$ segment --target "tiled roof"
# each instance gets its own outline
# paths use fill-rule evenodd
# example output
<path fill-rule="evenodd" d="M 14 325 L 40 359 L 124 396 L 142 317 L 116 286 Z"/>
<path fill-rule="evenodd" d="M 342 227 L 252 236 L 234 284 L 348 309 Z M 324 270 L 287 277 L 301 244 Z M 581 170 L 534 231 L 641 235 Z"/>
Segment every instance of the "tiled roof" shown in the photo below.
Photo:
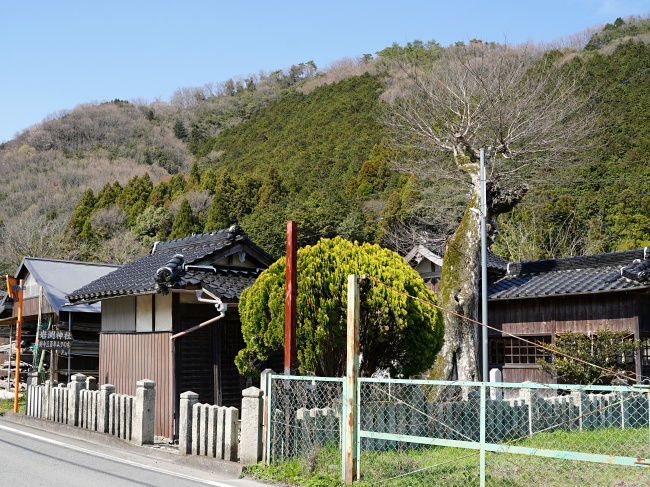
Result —
<path fill-rule="evenodd" d="M 526 262 L 522 263 L 509 263 L 506 275 L 490 284 L 488 291 L 490 299 L 507 299 L 605 292 L 650 287 L 650 253 L 647 248 L 628 251 L 590 255 L 579 257 Z"/>
<path fill-rule="evenodd" d="M 185 285 L 192 285 L 201 283 L 204 288 L 221 298 L 232 299 L 239 299 L 243 291 L 252 285 L 262 271 L 261 269 L 238 267 L 215 266 L 214 273 L 199 271 L 191 271 L 182 276 Z"/>
<path fill-rule="evenodd" d="M 70 302 L 82 302 L 108 298 L 123 295 L 148 294 L 156 291 L 156 282 L 154 278 L 158 270 L 167 265 L 177 254 L 182 255 L 184 264 L 195 264 L 227 251 L 229 249 L 241 244 L 263 256 L 265 260 L 272 261 L 270 256 L 250 240 L 239 226 L 234 226 L 227 229 L 154 244 L 148 255 L 136 260 L 109 274 L 88 284 L 67 296 Z M 238 297 L 248 284 L 253 267 L 247 274 L 242 271 L 210 276 L 210 281 L 215 283 L 216 289 L 224 288 L 224 297 Z M 173 283 L 173 287 L 181 287 L 198 282 L 199 271 L 184 271 L 175 277 L 179 278 Z M 232 289 L 226 293 L 224 286 L 232 284 Z M 240 279 L 241 283 L 234 284 L 236 279 Z"/>
<path fill-rule="evenodd" d="M 508 263 L 503 259 L 488 249 L 487 256 L 487 267 L 490 269 L 505 271 L 507 268 Z"/>
<path fill-rule="evenodd" d="M 434 249 L 433 247 L 429 248 L 422 244 L 418 244 L 413 247 L 404 257 L 407 262 L 412 266 L 417 266 L 421 261 L 423 257 L 441 266 L 444 253 L 444 249 Z M 492 270 L 505 271 L 507 267 L 507 262 L 488 249 L 487 254 L 487 267 Z"/>

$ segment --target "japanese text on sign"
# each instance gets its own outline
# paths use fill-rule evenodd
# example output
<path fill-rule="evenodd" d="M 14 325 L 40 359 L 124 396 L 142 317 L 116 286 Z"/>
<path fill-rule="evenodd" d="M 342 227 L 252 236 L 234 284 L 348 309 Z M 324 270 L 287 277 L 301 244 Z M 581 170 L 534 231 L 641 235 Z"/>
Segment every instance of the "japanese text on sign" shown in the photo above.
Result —
<path fill-rule="evenodd" d="M 38 330 L 38 348 L 45 350 L 70 350 L 73 339 L 72 333 L 70 331 L 58 330 Z"/>

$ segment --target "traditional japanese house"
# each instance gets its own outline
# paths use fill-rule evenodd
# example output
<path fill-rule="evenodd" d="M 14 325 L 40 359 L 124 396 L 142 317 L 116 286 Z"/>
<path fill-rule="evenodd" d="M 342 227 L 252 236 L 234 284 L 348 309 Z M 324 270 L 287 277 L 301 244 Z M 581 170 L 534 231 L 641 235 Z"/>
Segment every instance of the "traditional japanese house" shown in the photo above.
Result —
<path fill-rule="evenodd" d="M 44 258 L 24 257 L 15 275 L 18 280 L 23 280 L 25 287 L 23 294 L 23 320 L 21 338 L 21 362 L 30 363 L 37 367 L 43 358 L 40 352 L 35 360 L 32 352 L 39 318 L 43 326 L 59 330 L 71 330 L 74 340 L 70 353 L 54 355 L 55 379 L 63 382 L 67 381 L 70 375 L 76 373 L 96 375 L 99 367 L 99 335 L 101 324 L 101 304 L 86 304 L 73 308 L 66 307 L 68 302 L 65 296 L 81 285 L 86 284 L 119 268 L 121 266 Z M 3 294 L 0 298 L 0 307 L 7 316 L 0 320 L 0 336 L 5 348 L 15 350 L 15 340 L 18 303 L 11 301 L 10 296 Z M 4 364 L 8 356 L 5 352 L 4 357 L 0 354 L 0 363 Z M 49 352 L 47 352 L 44 369 L 49 366 Z M 9 370 L 0 370 L 0 376 L 6 376 Z M 9 348 L 9 340 L 13 344 Z"/>
<path fill-rule="evenodd" d="M 544 350 L 503 334 L 508 333 L 524 337 L 533 342 L 553 342 L 555 337 L 562 332 L 571 331 L 597 335 L 599 330 L 606 328 L 618 331 L 627 331 L 636 339 L 647 340 L 650 336 L 650 248 L 566 258 L 508 264 L 506 272 L 489 285 L 489 325 L 498 329 L 489 331 L 489 368 L 501 368 L 505 382 L 522 382 L 527 380 L 544 383 L 554 382 L 535 362 L 547 354 Z M 646 347 L 637 354 L 631 367 L 636 373 L 638 378 L 650 376 L 650 348 Z"/>
<path fill-rule="evenodd" d="M 174 417 L 178 417 L 179 394 L 189 390 L 199 393 L 199 401 L 211 404 L 240 407 L 241 392 L 246 386 L 246 379 L 239 375 L 233 360 L 244 346 L 237 304 L 243 290 L 252 285 L 260 273 L 272 263 L 272 257 L 250 240 L 239 226 L 227 229 L 153 244 L 149 254 L 69 294 L 68 299 L 73 303 L 103 302 L 103 315 L 100 342 L 100 370 L 98 384 L 114 384 L 118 393 L 134 394 L 136 381 L 147 378 L 156 382 L 156 415 L 155 434 L 170 439 L 175 435 Z M 204 302 L 211 295 L 226 305 Z M 200 299 L 195 291 L 204 291 Z"/>

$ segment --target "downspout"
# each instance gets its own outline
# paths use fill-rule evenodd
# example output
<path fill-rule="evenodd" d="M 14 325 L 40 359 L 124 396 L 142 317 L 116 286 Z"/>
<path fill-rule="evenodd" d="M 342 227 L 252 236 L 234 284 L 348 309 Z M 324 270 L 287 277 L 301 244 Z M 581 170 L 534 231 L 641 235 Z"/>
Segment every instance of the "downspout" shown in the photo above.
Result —
<path fill-rule="evenodd" d="M 170 337 L 170 358 L 171 378 L 172 404 L 176 405 L 176 391 L 175 368 L 175 352 L 174 341 L 181 336 L 186 335 L 224 318 L 228 307 L 227 303 L 223 303 L 221 299 L 205 289 L 196 291 L 197 300 L 202 303 L 214 304 L 215 308 L 221 313 L 219 315 L 187 330 L 175 334 Z M 204 292 L 214 299 L 205 299 L 201 297 L 203 292 Z M 176 418 L 177 423 L 180 418 Z"/>

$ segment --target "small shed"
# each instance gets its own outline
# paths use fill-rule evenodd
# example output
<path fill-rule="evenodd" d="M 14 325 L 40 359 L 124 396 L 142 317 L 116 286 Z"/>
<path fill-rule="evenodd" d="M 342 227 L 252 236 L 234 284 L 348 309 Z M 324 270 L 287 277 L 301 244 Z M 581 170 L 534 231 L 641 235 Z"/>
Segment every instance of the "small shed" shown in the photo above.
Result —
<path fill-rule="evenodd" d="M 237 304 L 243 290 L 252 285 L 261 272 L 273 262 L 272 257 L 251 241 L 238 225 L 226 229 L 153 244 L 149 254 L 67 295 L 71 303 L 103 302 L 103 315 L 100 342 L 100 363 L 99 384 L 114 384 L 118 393 L 134 395 L 136 381 L 147 378 L 156 382 L 156 415 L 155 434 L 171 439 L 176 435 L 180 393 L 190 390 L 198 393 L 201 402 L 219 405 L 240 407 L 242 390 L 248 385 L 246 379 L 238 374 L 234 360 L 239 351 L 245 348 Z M 224 316 L 215 320 L 221 313 L 214 305 L 199 301 L 196 292 L 204 289 L 228 305 Z"/>
<path fill-rule="evenodd" d="M 618 331 L 628 330 L 637 339 L 647 341 L 650 336 L 650 248 L 577 257 L 515 263 L 509 263 L 505 273 L 489 285 L 489 325 L 500 331 L 489 330 L 489 368 L 501 368 L 505 382 L 523 382 L 527 380 L 544 383 L 554 381 L 537 366 L 537 359 L 546 356 L 544 350 L 503 334 L 508 333 L 524 337 L 533 342 L 553 342 L 556 335 L 566 331 L 597 334 L 599 330 L 606 328 Z M 634 368 L 638 378 L 650 376 L 650 349 L 646 343 L 645 348 L 635 356 Z"/>

